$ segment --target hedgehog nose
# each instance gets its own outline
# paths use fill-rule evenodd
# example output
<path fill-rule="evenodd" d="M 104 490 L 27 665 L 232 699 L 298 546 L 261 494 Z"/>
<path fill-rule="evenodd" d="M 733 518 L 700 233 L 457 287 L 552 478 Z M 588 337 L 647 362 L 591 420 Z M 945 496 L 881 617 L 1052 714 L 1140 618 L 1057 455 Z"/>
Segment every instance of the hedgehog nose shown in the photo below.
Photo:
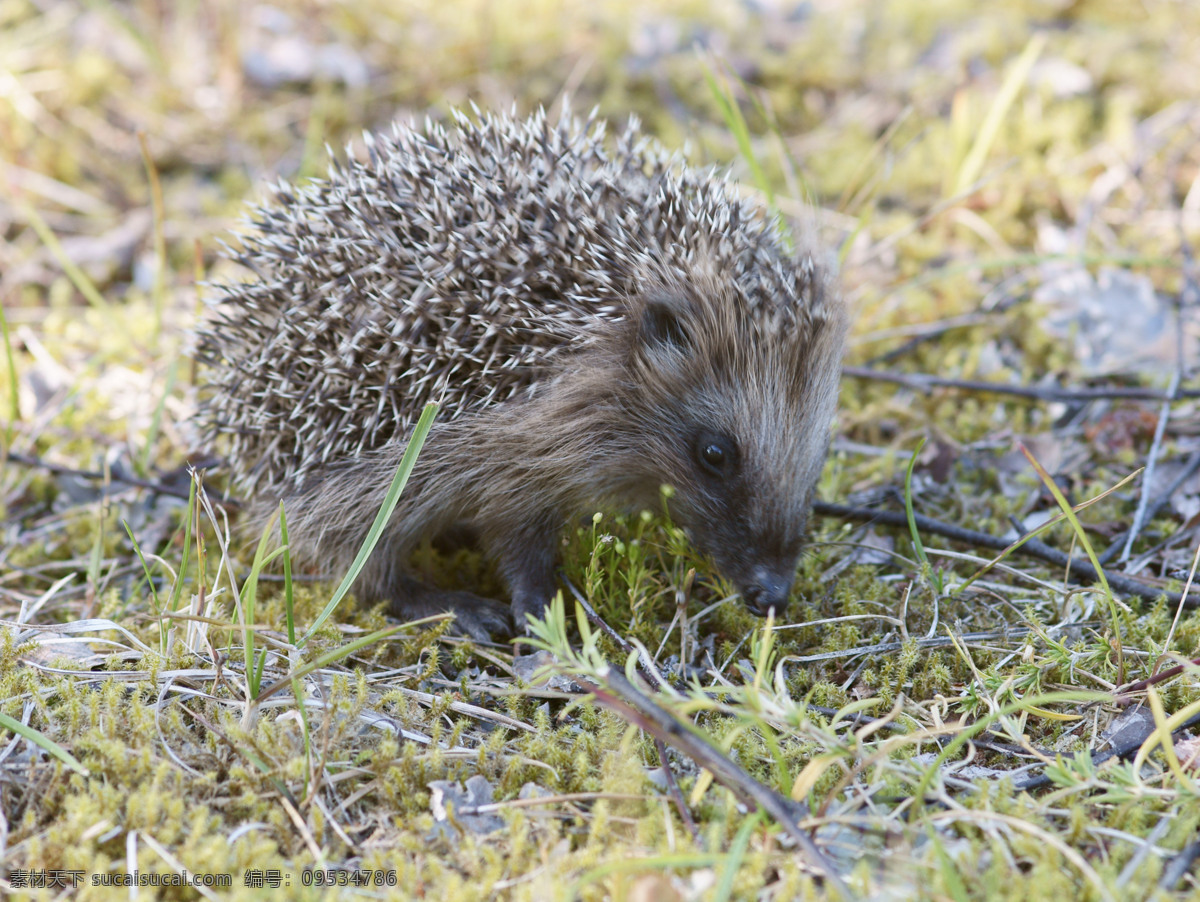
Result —
<path fill-rule="evenodd" d="M 785 575 L 775 573 L 759 572 L 754 580 L 743 589 L 743 598 L 748 610 L 757 616 L 765 616 L 772 607 L 777 617 L 783 614 L 786 610 L 793 579 L 793 573 L 789 572 Z"/>

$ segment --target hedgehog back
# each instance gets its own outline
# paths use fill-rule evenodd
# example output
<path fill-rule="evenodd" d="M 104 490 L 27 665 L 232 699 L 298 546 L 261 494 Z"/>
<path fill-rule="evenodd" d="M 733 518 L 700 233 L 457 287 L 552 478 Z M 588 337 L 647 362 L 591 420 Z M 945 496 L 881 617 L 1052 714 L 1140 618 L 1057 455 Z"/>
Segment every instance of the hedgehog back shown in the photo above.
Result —
<path fill-rule="evenodd" d="M 555 127 L 540 113 L 527 120 L 488 115 L 476 123 L 458 115 L 451 130 L 427 122 L 421 131 L 397 125 L 390 136 L 366 136 L 369 158 L 332 165 L 328 178 L 300 187 L 278 184 L 271 201 L 254 209 L 237 259 L 254 274 L 248 282 L 216 286 L 215 308 L 199 335 L 198 357 L 209 367 L 209 385 L 201 416 L 209 439 L 224 436 L 236 480 L 244 491 L 300 489 L 310 473 L 408 434 L 427 401 L 440 401 L 444 418 L 464 417 L 533 393 L 559 371 L 562 361 L 626 315 L 627 302 L 648 266 L 687 268 L 699 253 L 724 259 L 733 276 L 749 272 L 785 287 L 742 284 L 749 304 L 755 295 L 796 297 L 776 232 L 752 204 L 734 199 L 725 180 L 682 166 L 630 126 L 610 155 L 604 151 L 602 125 L 565 118 Z"/>

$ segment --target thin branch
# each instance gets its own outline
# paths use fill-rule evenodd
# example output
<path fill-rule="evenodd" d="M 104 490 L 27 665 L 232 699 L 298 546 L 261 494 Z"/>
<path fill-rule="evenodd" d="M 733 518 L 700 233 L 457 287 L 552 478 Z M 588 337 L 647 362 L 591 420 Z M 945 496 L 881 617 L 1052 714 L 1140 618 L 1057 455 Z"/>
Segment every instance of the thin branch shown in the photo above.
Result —
<path fill-rule="evenodd" d="M 1126 759 L 1136 754 L 1155 728 L 1151 726 L 1143 731 L 1138 731 L 1137 735 L 1127 739 L 1119 745 L 1092 756 L 1092 765 L 1097 766 L 1113 758 Z M 1037 774 L 1023 781 L 1015 781 L 1012 788 L 1017 792 L 1024 792 L 1051 785 L 1051 779 L 1043 774 Z M 1200 722 L 1200 715 L 1196 715 L 1179 726 L 1170 736 L 1178 737 Z M 1073 759 L 1076 754 L 1059 752 L 1065 759 Z"/>
<path fill-rule="evenodd" d="M 894 337 L 902 334 L 911 337 L 901 345 L 871 358 L 867 365 L 873 368 L 881 364 L 888 363 L 905 355 L 923 343 L 942 336 L 955 329 L 967 328 L 987 323 L 992 317 L 990 310 L 986 313 L 973 313 L 944 319 L 895 330 L 886 330 L 886 335 L 878 333 L 861 336 L 857 339 L 857 343 L 862 344 L 879 340 L 884 337 Z"/>
<path fill-rule="evenodd" d="M 1182 470 L 1163 491 L 1152 501 L 1147 504 L 1142 523 L 1150 522 L 1169 502 L 1182 485 L 1200 470 L 1200 449 L 1186 461 Z M 1110 544 L 1099 556 L 1100 564 L 1106 564 L 1123 548 L 1126 538 L 1131 534 L 1131 530 L 1126 530 L 1114 537 Z M 1144 479 L 1147 484 L 1150 480 Z"/>
<path fill-rule="evenodd" d="M 1138 504 L 1120 558 L 1122 564 L 1127 562 L 1132 551 L 1132 547 L 1145 522 L 1145 515 L 1149 499 L 1149 491 L 1161 448 L 1167 424 L 1170 418 L 1172 403 L 1177 398 L 1179 389 L 1184 377 L 1183 312 L 1183 296 L 1179 295 L 1174 306 L 1176 345 L 1176 366 L 1172 375 L 1168 391 L 1169 398 L 1162 402 L 1151 447 L 1147 455 L 1146 469 L 1143 475 Z"/>
<path fill-rule="evenodd" d="M 1187 873 L 1200 855 L 1200 839 L 1192 841 L 1180 852 L 1169 860 L 1163 870 L 1157 886 L 1171 892 Z"/>
<path fill-rule="evenodd" d="M 1055 386 L 1026 386 L 971 380 L 954 379 L 919 373 L 901 373 L 865 367 L 845 366 L 842 371 L 843 376 L 899 384 L 926 394 L 939 387 L 1015 396 L 1040 401 L 1081 402 L 1110 399 L 1122 399 L 1168 401 L 1180 398 L 1200 397 L 1200 389 L 1181 389 L 1175 395 L 1155 389 L 1111 387 L 1099 388 L 1062 388 Z"/>
<path fill-rule="evenodd" d="M 6 461 L 24 466 L 35 467 L 57 475 L 67 475 L 82 479 L 104 481 L 107 477 L 103 472 L 76 468 L 58 464 L 10 451 L 6 455 Z M 114 468 L 107 478 L 110 484 L 148 489 L 158 494 L 187 500 L 190 496 L 189 491 L 190 487 L 179 488 L 161 481 L 157 482 L 142 479 L 119 469 Z M 240 507 L 238 502 L 228 499 L 217 499 L 217 505 L 229 509 Z M 216 459 L 205 459 L 196 463 L 194 468 L 201 469 L 216 464 Z"/>
<path fill-rule="evenodd" d="M 801 664 L 855 657 L 862 655 L 880 655 L 900 650 L 911 644 L 920 650 L 954 646 L 958 642 L 979 643 L 997 640 L 1026 638 L 1034 632 L 1030 627 L 1006 627 L 1002 629 L 942 636 L 931 636 L 918 639 L 899 640 L 868 645 L 845 648 L 834 651 L 803 655 L 789 656 L 788 660 Z M 1061 625 L 1080 628 L 1097 626 L 1097 622 L 1088 621 Z"/>
<path fill-rule="evenodd" d="M 847 899 L 857 898 L 805 830 L 800 827 L 799 819 L 808 815 L 807 807 L 785 797 L 752 777 L 710 742 L 693 732 L 631 683 L 616 668 L 606 667 L 596 675 L 604 682 L 601 686 L 579 676 L 572 677 L 600 702 L 657 739 L 678 749 L 708 771 L 746 805 L 761 809 L 781 826 L 796 842 L 810 863 Z"/>
<path fill-rule="evenodd" d="M 1060 567 L 1068 568 L 1071 575 L 1085 584 L 1091 584 L 1099 580 L 1097 572 L 1088 561 L 1072 557 L 1036 539 L 1029 539 L 1014 552 L 1037 558 Z M 1010 542 L 995 536 L 946 523 L 924 515 L 915 514 L 916 524 L 922 531 L 979 547 L 1002 551 L 1009 547 Z M 859 508 L 817 501 L 812 508 L 817 515 L 907 528 L 908 522 L 904 512 Z M 1180 595 L 1121 574 L 1103 570 L 1111 588 L 1126 595 L 1153 602 L 1165 594 L 1169 603 L 1179 604 Z M 1182 602 L 1188 608 L 1200 607 L 1200 593 L 1191 593 Z"/>
<path fill-rule="evenodd" d="M 656 749 L 667 786 L 668 793 L 672 799 L 685 826 L 688 830 L 695 844 L 702 849 L 706 846 L 683 795 L 667 758 L 666 746 L 660 738 L 655 737 Z"/>
<path fill-rule="evenodd" d="M 1193 670 L 1200 665 L 1200 658 L 1193 659 L 1187 664 L 1183 664 L 1172 667 L 1154 674 L 1150 677 L 1121 686 L 1114 690 L 1114 701 L 1118 703 L 1132 701 L 1127 697 L 1132 693 L 1142 691 L 1152 686 L 1174 678 L 1189 670 Z"/>
<path fill-rule="evenodd" d="M 1184 284 L 1178 309 L 1180 316 L 1186 307 L 1200 304 L 1200 285 L 1197 280 L 1197 272 L 1195 260 L 1180 217 L 1177 221 L 1182 254 L 1184 258 Z M 1200 839 L 1195 839 L 1165 864 L 1157 886 L 1168 891 L 1172 891 L 1188 872 L 1200 855 Z M 1168 498 L 1179 485 L 1172 485 Z M 1193 461 L 1200 458 L 1200 451 L 1193 456 Z M 1183 671 L 1183 667 L 1170 669 Z M 1196 466 L 1200 468 L 1199 459 Z"/>
<path fill-rule="evenodd" d="M 667 785 L 667 791 L 680 815 L 681 819 L 688 830 L 697 846 L 704 847 L 703 839 L 678 784 L 667 757 L 665 746 L 661 738 L 655 737 L 656 748 Z M 577 603 L 581 606 L 589 620 L 614 642 L 627 655 L 635 649 L 609 625 L 603 620 L 573 583 L 566 581 Z M 646 681 L 661 691 L 665 688 L 654 669 L 638 667 L 638 671 Z"/>

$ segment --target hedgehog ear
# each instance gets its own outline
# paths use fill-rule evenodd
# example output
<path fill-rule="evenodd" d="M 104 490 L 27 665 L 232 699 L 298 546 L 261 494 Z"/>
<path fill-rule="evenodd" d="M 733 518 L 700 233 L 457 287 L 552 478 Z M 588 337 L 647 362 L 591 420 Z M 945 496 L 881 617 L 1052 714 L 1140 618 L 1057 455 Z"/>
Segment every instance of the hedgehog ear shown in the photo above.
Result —
<path fill-rule="evenodd" d="M 674 348 L 686 352 L 691 348 L 688 334 L 682 323 L 682 310 L 678 300 L 666 297 L 652 297 L 647 302 L 642 312 L 639 328 L 639 341 L 645 347 L 660 345 Z"/>

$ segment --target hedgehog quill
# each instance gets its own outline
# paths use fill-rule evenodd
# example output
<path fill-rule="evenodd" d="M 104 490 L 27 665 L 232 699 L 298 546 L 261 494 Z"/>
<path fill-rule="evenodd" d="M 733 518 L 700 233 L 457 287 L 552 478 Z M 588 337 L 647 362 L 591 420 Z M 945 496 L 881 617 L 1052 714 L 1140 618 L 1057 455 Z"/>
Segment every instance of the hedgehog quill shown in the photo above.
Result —
<path fill-rule="evenodd" d="M 362 599 L 387 601 L 400 618 L 452 610 L 462 631 L 480 638 L 509 630 L 508 610 L 488 598 L 426 586 L 407 571 L 409 554 L 420 541 L 459 524 L 474 528 L 509 588 L 517 630 L 555 594 L 558 538 L 565 526 L 598 509 L 654 509 L 663 485 L 673 486 L 670 513 L 758 615 L 786 608 L 834 412 L 848 316 L 830 268 L 811 241 L 791 252 L 774 219 L 720 176 L 688 167 L 641 134 L 634 121 L 607 151 L 602 124 L 565 115 L 555 125 L 541 112 L 529 117 L 455 114 L 452 126 L 395 127 L 390 135 L 366 136 L 367 159 L 333 163 L 328 177 L 302 186 L 277 185 L 272 199 L 254 210 L 236 259 L 253 274 L 249 281 L 219 286 L 197 346 L 209 383 L 199 417 L 207 438 L 223 447 L 236 487 L 249 498 L 250 523 L 262 525 L 285 502 L 294 558 L 345 567 L 361 546 L 425 402 L 439 400 L 442 409 L 391 521 L 354 589 Z"/>

